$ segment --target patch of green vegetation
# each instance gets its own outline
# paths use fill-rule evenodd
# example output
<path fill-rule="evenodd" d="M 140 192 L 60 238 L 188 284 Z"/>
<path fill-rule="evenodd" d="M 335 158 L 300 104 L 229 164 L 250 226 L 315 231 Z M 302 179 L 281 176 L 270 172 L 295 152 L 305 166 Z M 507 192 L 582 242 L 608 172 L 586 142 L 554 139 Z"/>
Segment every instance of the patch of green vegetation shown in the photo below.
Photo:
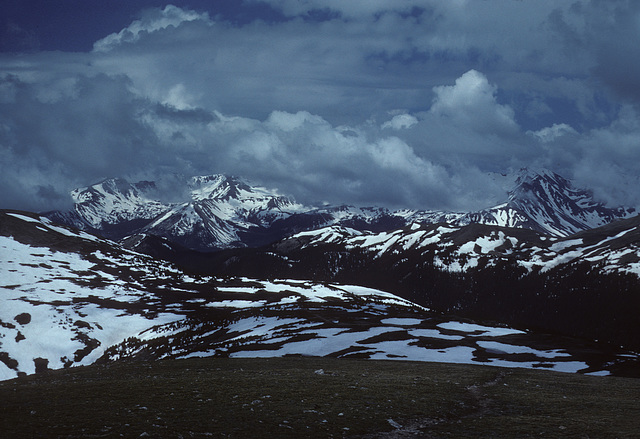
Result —
<path fill-rule="evenodd" d="M 33 437 L 235 437 L 445 437 L 466 438 L 487 437 L 502 438 L 525 437 L 637 437 L 640 430 L 640 379 L 595 377 L 530 370 L 433 363 L 316 358 L 233 359 L 215 358 L 146 362 L 126 362 L 54 371 L 0 383 L 0 431 L 4 437 L 20 438 Z"/>

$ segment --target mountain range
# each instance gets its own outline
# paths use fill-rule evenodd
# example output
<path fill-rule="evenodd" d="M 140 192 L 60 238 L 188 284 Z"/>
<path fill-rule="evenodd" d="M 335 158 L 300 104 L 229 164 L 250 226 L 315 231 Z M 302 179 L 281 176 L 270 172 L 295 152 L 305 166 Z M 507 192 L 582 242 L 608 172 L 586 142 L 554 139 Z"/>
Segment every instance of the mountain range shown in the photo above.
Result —
<path fill-rule="evenodd" d="M 111 179 L 71 192 L 75 207 L 69 212 L 48 212 L 43 215 L 58 223 L 65 224 L 115 240 L 119 240 L 138 235 L 138 240 L 129 238 L 128 242 L 138 242 L 147 235 L 165 238 L 172 242 L 194 250 L 207 251 L 240 247 L 255 247 L 271 243 L 298 232 L 333 225 L 339 225 L 363 231 L 388 231 L 418 222 L 431 224 L 443 222 L 453 225 L 481 224 L 530 229 L 556 236 L 566 236 L 606 224 L 616 219 L 627 217 L 634 213 L 634 209 L 607 207 L 595 201 L 588 191 L 575 189 L 570 182 L 557 174 L 546 171 L 521 170 L 517 175 L 503 177 L 515 181 L 504 203 L 481 211 L 465 213 L 436 211 L 404 210 L 391 211 L 382 207 L 360 208 L 346 205 L 314 207 L 304 206 L 276 191 L 250 185 L 237 177 L 216 175 L 178 179 L 178 186 L 171 189 L 183 195 L 180 202 L 161 202 L 159 184 L 149 181 L 130 183 L 122 179 Z"/>
<path fill-rule="evenodd" d="M 640 216 L 632 216 L 634 209 L 606 207 L 556 173 L 523 171 L 516 176 L 503 204 L 478 212 L 464 213 L 333 206 L 307 207 L 275 191 L 252 186 L 236 177 L 217 175 L 185 179 L 169 200 L 158 182 L 131 183 L 116 178 L 72 192 L 76 205 L 70 212 L 35 213 L 4 210 L 0 214 L 0 378 L 70 366 L 133 359 L 181 358 L 193 356 L 272 356 L 305 355 L 477 363 L 513 367 L 546 368 L 571 372 L 638 376 L 640 358 L 640 242 Z"/>

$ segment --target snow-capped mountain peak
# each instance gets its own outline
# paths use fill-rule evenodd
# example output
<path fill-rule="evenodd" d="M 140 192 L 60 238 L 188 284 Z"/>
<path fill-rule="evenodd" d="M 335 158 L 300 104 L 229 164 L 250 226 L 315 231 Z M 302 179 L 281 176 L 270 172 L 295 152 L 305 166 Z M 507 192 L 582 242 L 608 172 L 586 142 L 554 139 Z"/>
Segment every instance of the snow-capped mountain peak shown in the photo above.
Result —
<path fill-rule="evenodd" d="M 569 180 L 551 171 L 545 170 L 532 170 L 524 168 L 516 174 L 514 186 L 508 193 L 508 201 L 492 208 L 467 214 L 454 223 L 461 225 L 476 223 L 506 227 L 527 228 L 558 237 L 565 237 L 575 233 L 607 224 L 614 220 L 628 217 L 635 213 L 635 209 L 611 208 L 595 201 L 589 191 L 575 188 Z"/>
<path fill-rule="evenodd" d="M 276 221 L 310 209 L 273 190 L 251 185 L 237 177 L 220 174 L 175 179 L 170 190 L 179 195 L 173 202 L 162 201 L 161 197 L 165 185 L 147 181 L 131 183 L 123 179 L 109 179 L 87 187 L 74 190 L 71 195 L 76 203 L 72 212 L 54 212 L 47 214 L 52 220 L 83 229 L 97 232 L 111 239 L 120 239 L 139 233 L 149 234 L 167 238 L 192 248 L 204 250 L 239 246 L 243 246 L 243 234 L 255 232 L 259 235 L 254 243 L 268 243 L 272 239 L 265 231 Z"/>
<path fill-rule="evenodd" d="M 253 186 L 237 177 L 219 174 L 219 175 L 202 176 L 192 177 L 188 183 L 192 201 L 198 203 L 207 200 L 220 204 L 227 203 L 231 206 L 244 212 L 255 214 L 271 210 L 294 213 L 310 209 L 299 204 L 288 197 L 280 195 L 277 191 L 258 186 Z"/>
<path fill-rule="evenodd" d="M 154 182 L 144 181 L 132 184 L 123 179 L 108 179 L 99 183 L 72 191 L 71 195 L 75 203 L 75 208 L 70 221 L 65 221 L 71 225 L 84 229 L 90 228 L 101 229 L 106 226 L 115 225 L 130 221 L 142 219 L 148 220 L 153 218 L 165 210 L 164 204 L 152 198 L 151 194 L 155 189 Z"/>
<path fill-rule="evenodd" d="M 626 217 L 634 213 L 634 209 L 616 208 L 609 208 L 600 203 L 594 201 L 592 194 L 587 190 L 574 188 L 571 182 L 563 177 L 547 170 L 535 171 L 523 170 L 516 181 L 516 186 L 509 194 L 509 201 L 507 205 L 541 226 L 541 231 L 558 236 L 566 236 L 581 231 L 601 226 L 617 219 Z"/>

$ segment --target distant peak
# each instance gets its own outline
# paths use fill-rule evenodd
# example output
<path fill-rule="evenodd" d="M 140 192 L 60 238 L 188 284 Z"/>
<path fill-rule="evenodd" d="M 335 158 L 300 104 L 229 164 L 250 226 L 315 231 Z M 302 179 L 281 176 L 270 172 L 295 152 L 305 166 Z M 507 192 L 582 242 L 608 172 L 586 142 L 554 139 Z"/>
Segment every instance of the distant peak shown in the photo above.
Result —
<path fill-rule="evenodd" d="M 547 202 L 553 199 L 562 199 L 568 197 L 590 198 L 588 191 L 574 188 L 571 182 L 558 174 L 548 170 L 536 170 L 524 169 L 521 170 L 513 188 L 509 193 L 509 202 L 512 203 L 521 200 L 531 200 L 535 199 Z"/>
<path fill-rule="evenodd" d="M 229 178 L 229 177 L 223 174 L 212 174 L 210 175 L 193 176 L 189 179 L 191 184 L 196 185 L 208 184 L 213 183 L 219 183 Z"/>
<path fill-rule="evenodd" d="M 136 196 L 137 197 L 141 196 L 146 197 L 156 189 L 156 184 L 152 181 L 140 181 L 135 183 L 131 183 L 127 180 L 123 178 L 108 178 L 92 185 L 75 189 L 71 191 L 71 195 L 75 202 L 84 202 L 107 196 L 124 197 Z"/>
<path fill-rule="evenodd" d="M 224 174 L 214 174 L 212 175 L 200 176 L 192 177 L 189 182 L 189 186 L 194 200 L 211 199 L 222 199 L 237 198 L 241 191 L 252 192 L 252 187 L 247 183 L 238 177 Z"/>
<path fill-rule="evenodd" d="M 544 179 L 564 182 L 568 182 L 568 180 L 556 173 L 550 170 L 543 168 L 533 168 L 525 167 L 520 169 L 517 173 L 516 184 L 527 181 Z"/>

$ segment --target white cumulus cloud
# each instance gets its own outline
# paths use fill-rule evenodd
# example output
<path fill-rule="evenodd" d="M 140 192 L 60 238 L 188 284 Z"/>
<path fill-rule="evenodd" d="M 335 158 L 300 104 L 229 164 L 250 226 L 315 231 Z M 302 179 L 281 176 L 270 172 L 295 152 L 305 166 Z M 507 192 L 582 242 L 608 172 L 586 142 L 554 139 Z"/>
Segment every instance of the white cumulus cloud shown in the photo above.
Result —
<path fill-rule="evenodd" d="M 398 114 L 388 121 L 382 124 L 382 129 L 388 129 L 386 128 L 397 130 L 405 129 L 409 128 L 418 123 L 418 119 L 414 116 L 409 114 Z"/>
<path fill-rule="evenodd" d="M 94 43 L 94 51 L 99 52 L 106 52 L 124 43 L 134 43 L 139 40 L 141 36 L 170 27 L 176 27 L 185 22 L 200 20 L 208 21 L 209 17 L 207 13 L 198 13 L 194 11 L 180 8 L 172 5 L 167 5 L 161 10 L 151 10 L 146 13 L 142 19 L 134 21 L 128 26 L 116 33 L 113 33 L 99 40 Z"/>
<path fill-rule="evenodd" d="M 454 85 L 448 86 L 438 86 L 434 88 L 436 97 L 430 109 L 431 113 L 457 122 L 462 125 L 469 126 L 474 126 L 483 130 L 513 130 L 517 128 L 514 118 L 514 110 L 507 105 L 498 104 L 495 96 L 497 87 L 489 83 L 485 75 L 475 70 L 470 70 L 457 78 Z"/>
<path fill-rule="evenodd" d="M 553 141 L 562 136 L 569 134 L 578 134 L 577 131 L 567 124 L 562 123 L 560 124 L 554 124 L 550 127 L 546 127 L 536 131 L 529 131 L 528 133 L 532 135 L 544 143 L 548 143 Z"/>

